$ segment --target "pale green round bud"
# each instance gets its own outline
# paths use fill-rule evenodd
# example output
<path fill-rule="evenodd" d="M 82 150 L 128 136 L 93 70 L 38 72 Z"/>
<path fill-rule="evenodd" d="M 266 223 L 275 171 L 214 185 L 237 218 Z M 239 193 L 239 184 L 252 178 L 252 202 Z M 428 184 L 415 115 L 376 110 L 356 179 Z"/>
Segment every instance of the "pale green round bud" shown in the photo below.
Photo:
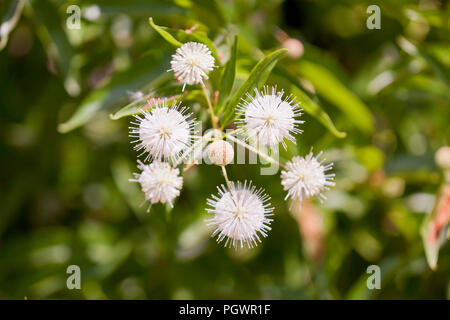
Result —
<path fill-rule="evenodd" d="M 233 160 L 234 156 L 234 151 L 232 145 L 226 141 L 222 140 L 218 140 L 211 143 L 208 147 L 208 156 L 212 163 L 219 166 L 224 166 L 228 164 Z"/>
<path fill-rule="evenodd" d="M 435 155 L 435 160 L 436 162 L 440 167 L 449 169 L 450 167 L 450 146 L 442 146 L 444 147 L 439 148 Z"/>

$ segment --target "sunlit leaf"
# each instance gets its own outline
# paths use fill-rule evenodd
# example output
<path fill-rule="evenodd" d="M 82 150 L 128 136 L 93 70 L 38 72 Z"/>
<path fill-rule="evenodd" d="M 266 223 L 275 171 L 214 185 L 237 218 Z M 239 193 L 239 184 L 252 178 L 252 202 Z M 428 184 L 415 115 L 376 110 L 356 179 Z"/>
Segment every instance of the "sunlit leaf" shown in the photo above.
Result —
<path fill-rule="evenodd" d="M 362 132 L 368 134 L 373 132 L 373 125 L 372 114 L 366 105 L 353 93 L 342 84 L 330 71 L 318 64 L 304 60 L 299 63 L 299 70 L 300 74 L 312 83 L 317 92 L 331 103 L 343 111 L 351 123 Z"/>
<path fill-rule="evenodd" d="M 235 36 L 233 44 L 231 50 L 231 54 L 229 60 L 225 66 L 223 74 L 220 85 L 219 98 L 217 106 L 217 112 L 220 116 L 221 111 L 231 92 L 233 87 L 236 71 L 237 44 L 237 36 Z"/>
<path fill-rule="evenodd" d="M 151 93 L 147 95 L 141 99 L 132 102 L 125 106 L 115 113 L 110 115 L 111 120 L 117 120 L 124 117 L 137 114 L 150 107 L 151 105 L 160 101 L 163 99 L 170 105 L 174 102 L 183 100 L 181 101 L 185 102 L 194 98 L 198 98 L 202 94 L 201 90 L 195 90 L 187 91 L 187 90 L 182 93 L 177 94 L 168 96 L 160 96 L 155 93 Z"/>
<path fill-rule="evenodd" d="M 290 92 L 295 96 L 297 101 L 299 102 L 302 109 L 317 120 L 323 125 L 334 135 L 339 138 L 344 138 L 347 133 L 337 130 L 333 122 L 326 112 L 305 93 L 302 88 L 299 82 L 295 77 L 290 74 L 285 70 L 281 68 L 275 68 L 274 73 L 281 76 L 292 84 L 290 88 Z"/>
<path fill-rule="evenodd" d="M 179 41 L 167 31 L 164 29 L 169 29 L 167 28 L 161 27 L 157 25 L 153 22 L 153 18 L 150 17 L 149 19 L 149 23 L 155 30 L 157 32 L 168 42 L 173 45 L 173 46 L 178 47 L 182 46 L 182 43 Z"/>
<path fill-rule="evenodd" d="M 149 22 L 152 27 L 168 42 L 172 45 L 177 48 L 185 43 L 190 41 L 203 43 L 209 48 L 216 61 L 219 62 L 217 51 L 213 43 L 204 32 L 199 31 L 187 32 L 181 29 L 174 29 L 157 25 L 154 23 L 152 18 L 149 18 Z"/>
<path fill-rule="evenodd" d="M 233 96 L 227 105 L 225 109 L 224 114 L 222 121 L 222 126 L 226 126 L 226 125 L 234 120 L 235 116 L 235 109 L 238 104 L 248 91 L 249 92 L 254 88 L 259 88 L 266 80 L 281 55 L 288 51 L 285 49 L 279 49 L 269 54 L 258 62 L 251 72 L 247 79 Z"/>

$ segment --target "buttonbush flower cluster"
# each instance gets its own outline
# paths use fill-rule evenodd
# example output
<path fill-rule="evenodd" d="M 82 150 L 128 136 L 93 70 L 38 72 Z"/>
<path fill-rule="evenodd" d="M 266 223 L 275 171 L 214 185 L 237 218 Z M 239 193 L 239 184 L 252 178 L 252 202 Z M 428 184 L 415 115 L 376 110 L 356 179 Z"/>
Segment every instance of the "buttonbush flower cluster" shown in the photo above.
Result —
<path fill-rule="evenodd" d="M 257 187 L 250 181 L 229 181 L 226 167 L 234 158 L 234 147 L 225 138 L 243 146 L 266 160 L 282 167 L 280 185 L 286 192 L 286 198 L 290 201 L 302 201 L 316 196 L 321 200 L 325 199 L 323 192 L 333 185 L 332 163 L 326 164 L 320 159 L 321 153 L 315 155 L 311 152 L 304 157 L 296 156 L 283 165 L 273 158 L 281 144 L 286 150 L 286 142 L 296 143 L 296 135 L 303 133 L 299 126 L 304 122 L 300 119 L 302 111 L 294 96 L 288 95 L 274 87 L 265 87 L 261 90 L 255 89 L 247 93 L 237 105 L 228 106 L 226 111 L 232 108 L 231 118 L 235 119 L 236 129 L 225 134 L 223 130 L 227 123 L 221 125 L 223 109 L 221 114 L 217 114 L 217 99 L 213 98 L 207 86 L 208 74 L 214 70 L 217 62 L 210 48 L 205 44 L 197 42 L 187 42 L 178 47 L 172 57 L 170 71 L 174 72 L 174 80 L 183 84 L 181 91 L 184 92 L 186 86 L 199 86 L 207 104 L 213 129 L 202 135 L 194 130 L 196 122 L 192 112 L 180 102 L 162 98 L 147 100 L 147 109 L 134 116 L 129 131 L 133 146 L 143 160 L 138 162 L 139 171 L 131 181 L 139 183 L 146 200 L 152 205 L 158 203 L 173 205 L 181 191 L 183 184 L 181 173 L 197 163 L 190 156 L 198 146 L 206 147 L 206 153 L 212 163 L 220 167 L 224 178 L 224 184 L 217 187 L 218 192 L 206 200 L 207 206 L 206 210 L 210 217 L 206 219 L 206 223 L 213 228 L 212 237 L 217 237 L 217 241 L 235 248 L 246 246 L 250 248 L 258 245 L 271 229 L 274 209 L 269 202 L 270 198 L 261 187 Z M 178 168 L 185 165 L 184 170 Z"/>

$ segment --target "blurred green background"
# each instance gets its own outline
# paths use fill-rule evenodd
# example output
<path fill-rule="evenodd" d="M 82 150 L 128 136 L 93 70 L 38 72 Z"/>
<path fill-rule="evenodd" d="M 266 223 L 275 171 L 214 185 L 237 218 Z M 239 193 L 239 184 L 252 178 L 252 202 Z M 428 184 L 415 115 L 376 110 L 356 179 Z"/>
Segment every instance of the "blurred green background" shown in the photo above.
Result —
<path fill-rule="evenodd" d="M 141 0 L 79 1 L 39 0 L 21 1 L 1 0 L 0 9 L 1 22 L 0 85 L 0 299 L 253 299 L 450 299 L 450 247 L 444 243 L 434 272 L 428 265 L 420 232 L 421 225 L 433 208 L 439 188 L 444 182 L 444 173 L 434 162 L 435 151 L 450 143 L 450 10 L 447 0 L 354 1 L 350 0 L 281 1 Z M 276 209 L 272 232 L 255 250 L 227 250 L 210 238 L 206 225 L 206 199 L 223 180 L 219 168 L 201 164 L 185 174 L 183 191 L 173 210 L 156 204 L 148 214 L 138 185 L 128 182 L 137 160 L 128 138 L 129 117 L 113 121 L 109 116 L 128 103 L 127 90 L 152 89 L 160 83 L 162 75 L 170 77 L 168 59 L 175 49 L 148 25 L 149 16 L 159 25 L 185 29 L 198 25 L 196 30 L 207 32 L 224 64 L 229 56 L 230 39 L 238 34 L 237 85 L 247 78 L 249 71 L 264 54 L 284 46 L 291 50 L 281 59 L 267 81 L 296 94 L 305 93 L 303 99 L 323 113 L 319 116 L 304 115 L 303 134 L 282 155 L 283 162 L 295 154 L 324 150 L 328 161 L 334 161 L 337 185 L 327 193 L 328 201 L 309 203 L 303 214 L 289 208 L 278 175 L 262 176 L 257 165 L 229 165 L 228 174 L 232 180 L 250 179 L 267 190 Z M 381 266 L 381 290 L 366 289 L 367 268 L 372 263 Z M 381 7 L 381 30 L 366 29 L 367 7 L 373 3 Z M 68 290 L 66 268 L 73 264 L 81 267 L 82 290 Z M 74 4 L 81 8 L 81 29 L 67 29 L 67 6 Z M 187 103 L 201 120 L 208 116 L 197 102 Z"/>

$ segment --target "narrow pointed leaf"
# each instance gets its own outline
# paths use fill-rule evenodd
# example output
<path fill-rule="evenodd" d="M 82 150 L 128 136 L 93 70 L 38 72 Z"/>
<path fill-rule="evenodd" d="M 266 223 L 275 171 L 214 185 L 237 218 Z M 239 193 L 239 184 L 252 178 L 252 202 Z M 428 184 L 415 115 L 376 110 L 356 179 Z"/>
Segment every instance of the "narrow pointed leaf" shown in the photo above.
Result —
<path fill-rule="evenodd" d="M 222 121 L 222 125 L 225 126 L 234 120 L 236 116 L 235 113 L 235 109 L 239 102 L 244 97 L 246 93 L 250 91 L 254 88 L 260 88 L 267 79 L 276 63 L 282 54 L 286 53 L 288 51 L 285 49 L 279 49 L 269 54 L 258 62 L 251 72 L 249 76 L 239 89 L 233 96 L 227 105 L 225 109 L 224 115 Z"/>
<path fill-rule="evenodd" d="M 166 29 L 168 29 L 169 28 L 161 27 L 159 26 L 154 23 L 152 18 L 150 16 L 149 21 L 149 23 L 153 28 L 159 34 L 168 42 L 174 46 L 178 48 L 178 47 L 182 46 L 182 43 L 176 39 L 175 38 L 174 36 L 169 33 Z"/>
<path fill-rule="evenodd" d="M 373 124 L 372 115 L 368 107 L 352 92 L 348 89 L 326 68 L 318 64 L 308 61 L 301 61 L 299 65 L 299 70 L 300 74 L 312 83 L 320 96 L 322 96 L 345 113 L 351 123 L 362 132 L 366 134 L 369 134 L 373 132 Z"/>
<path fill-rule="evenodd" d="M 154 93 L 147 95 L 141 99 L 132 102 L 128 104 L 113 114 L 109 115 L 112 120 L 117 120 L 121 118 L 137 114 L 149 107 L 149 99 L 151 105 L 151 99 L 166 98 L 166 102 L 170 104 L 177 101 L 183 100 L 183 102 L 193 99 L 197 99 L 202 94 L 201 90 L 194 90 L 190 91 L 185 91 L 182 93 L 169 96 L 160 96 Z"/>
<path fill-rule="evenodd" d="M 232 90 L 235 78 L 236 70 L 237 45 L 237 36 L 236 36 L 232 45 L 230 57 L 225 67 L 221 81 L 220 85 L 220 89 L 219 100 L 217 106 L 217 113 L 220 114 L 226 102 L 229 98 L 229 96 Z"/>
<path fill-rule="evenodd" d="M 277 67 L 273 72 L 283 78 L 287 81 L 291 83 L 290 92 L 295 96 L 297 101 L 300 102 L 301 108 L 307 113 L 313 117 L 317 120 L 335 136 L 339 138 L 343 138 L 346 137 L 346 133 L 338 130 L 335 126 L 333 122 L 327 113 L 316 103 L 304 92 L 297 78 L 296 78 L 290 74 L 285 70 Z"/>
<path fill-rule="evenodd" d="M 184 30 L 180 29 L 174 29 L 166 27 L 156 25 L 151 17 L 149 19 L 149 23 L 154 29 L 157 32 L 168 42 L 172 45 L 177 48 L 183 45 L 183 43 L 190 42 L 190 41 L 203 43 L 209 48 L 212 54 L 218 63 L 219 59 L 218 58 L 217 51 L 213 43 L 204 32 L 196 31 L 189 33 Z"/>
<path fill-rule="evenodd" d="M 33 10 L 34 16 L 41 25 L 38 27 L 46 31 L 41 34 L 45 34 L 45 36 L 41 35 L 41 40 L 47 48 L 48 54 L 50 55 L 54 54 L 51 48 L 55 46 L 57 54 L 56 57 L 61 71 L 64 76 L 68 75 L 73 54 L 73 49 L 70 43 L 66 32 L 59 21 L 59 17 L 58 19 L 54 18 L 59 16 L 58 9 L 54 3 L 48 0 L 32 0 L 30 3 Z"/>
<path fill-rule="evenodd" d="M 136 101 L 134 101 L 128 104 L 124 107 L 122 108 L 118 111 L 110 115 L 111 120 L 117 120 L 124 117 L 134 115 L 139 113 L 149 107 L 149 100 L 153 98 L 158 99 L 152 94 L 148 94 L 150 95 L 147 95 L 143 98 Z M 182 95 L 175 95 L 165 100 L 168 101 L 173 101 L 178 99 Z"/>

